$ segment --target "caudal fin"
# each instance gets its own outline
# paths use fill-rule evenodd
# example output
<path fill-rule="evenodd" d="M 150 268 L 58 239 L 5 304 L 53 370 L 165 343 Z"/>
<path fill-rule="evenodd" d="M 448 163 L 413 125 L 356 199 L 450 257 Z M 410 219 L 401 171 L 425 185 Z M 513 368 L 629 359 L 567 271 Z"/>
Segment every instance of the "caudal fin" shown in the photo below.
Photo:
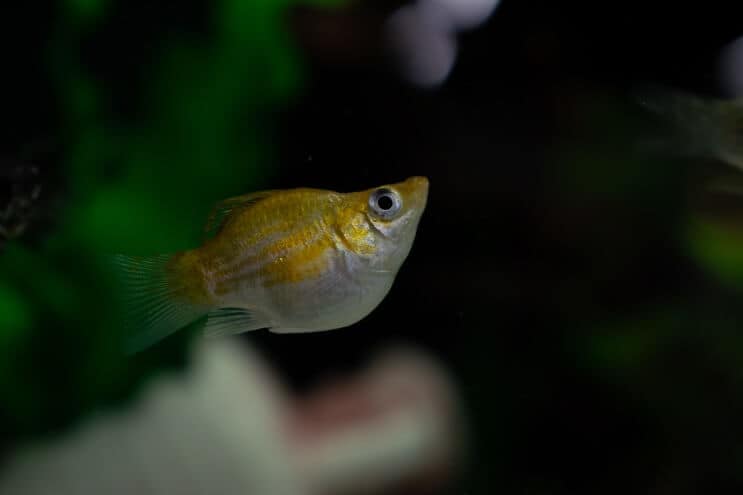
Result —
<path fill-rule="evenodd" d="M 156 343 L 208 313 L 209 308 L 191 303 L 183 297 L 186 288 L 184 282 L 170 266 L 171 255 L 161 255 L 149 257 L 139 257 L 116 255 L 113 260 L 121 286 L 123 298 L 125 326 L 130 335 L 125 344 L 127 352 L 136 353 Z"/>

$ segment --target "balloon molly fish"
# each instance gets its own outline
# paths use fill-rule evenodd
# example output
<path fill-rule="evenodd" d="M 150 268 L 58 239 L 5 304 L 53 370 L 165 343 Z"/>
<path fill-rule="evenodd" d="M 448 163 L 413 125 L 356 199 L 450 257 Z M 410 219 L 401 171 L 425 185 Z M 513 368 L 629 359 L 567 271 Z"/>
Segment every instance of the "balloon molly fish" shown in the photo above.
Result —
<path fill-rule="evenodd" d="M 134 337 L 129 346 L 130 351 L 139 351 L 206 315 L 205 334 L 210 337 L 266 328 L 279 333 L 322 331 L 348 326 L 362 319 L 380 303 L 391 288 L 396 275 L 412 246 L 419 221 L 426 205 L 429 183 L 425 177 L 412 177 L 402 182 L 351 193 L 305 188 L 259 192 L 227 199 L 217 204 L 207 222 L 205 242 L 198 248 L 173 254 L 148 257 L 115 256 L 115 261 L 124 286 L 127 324 L 132 327 Z"/>

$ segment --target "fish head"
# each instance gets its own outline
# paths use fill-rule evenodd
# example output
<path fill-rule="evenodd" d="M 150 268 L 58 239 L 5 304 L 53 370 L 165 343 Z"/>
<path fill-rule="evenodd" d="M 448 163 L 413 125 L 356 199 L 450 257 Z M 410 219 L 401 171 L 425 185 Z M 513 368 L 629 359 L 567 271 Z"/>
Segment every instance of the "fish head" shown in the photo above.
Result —
<path fill-rule="evenodd" d="M 353 203 L 356 214 L 343 230 L 352 235 L 346 237 L 356 239 L 354 251 L 367 259 L 374 270 L 397 271 L 408 254 L 412 246 L 419 222 L 427 202 L 429 183 L 427 178 L 415 176 L 402 182 L 380 186 L 356 193 L 352 193 L 349 198 Z"/>

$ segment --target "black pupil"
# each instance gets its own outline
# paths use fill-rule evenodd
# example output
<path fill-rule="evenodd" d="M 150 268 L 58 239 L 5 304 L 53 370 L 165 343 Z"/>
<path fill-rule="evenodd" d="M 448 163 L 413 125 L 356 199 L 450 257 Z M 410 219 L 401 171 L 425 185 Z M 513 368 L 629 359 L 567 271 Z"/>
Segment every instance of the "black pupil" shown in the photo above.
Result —
<path fill-rule="evenodd" d="M 394 204 L 393 200 L 390 196 L 385 194 L 386 195 L 382 195 L 377 198 L 377 204 L 380 209 L 386 211 L 392 208 Z"/>

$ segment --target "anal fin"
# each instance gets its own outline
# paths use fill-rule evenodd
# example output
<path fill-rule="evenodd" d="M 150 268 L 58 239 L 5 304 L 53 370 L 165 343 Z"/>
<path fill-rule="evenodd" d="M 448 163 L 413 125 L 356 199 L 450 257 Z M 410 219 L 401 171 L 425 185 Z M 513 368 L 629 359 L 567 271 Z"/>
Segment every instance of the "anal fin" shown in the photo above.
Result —
<path fill-rule="evenodd" d="M 257 313 L 246 309 L 238 308 L 223 308 L 209 312 L 204 329 L 204 337 L 211 338 L 227 336 L 268 327 L 269 323 Z"/>
<path fill-rule="evenodd" d="M 279 334 L 283 334 L 302 333 L 312 332 L 314 330 L 310 330 L 302 328 L 291 328 L 275 327 L 270 328 L 270 332 Z"/>

